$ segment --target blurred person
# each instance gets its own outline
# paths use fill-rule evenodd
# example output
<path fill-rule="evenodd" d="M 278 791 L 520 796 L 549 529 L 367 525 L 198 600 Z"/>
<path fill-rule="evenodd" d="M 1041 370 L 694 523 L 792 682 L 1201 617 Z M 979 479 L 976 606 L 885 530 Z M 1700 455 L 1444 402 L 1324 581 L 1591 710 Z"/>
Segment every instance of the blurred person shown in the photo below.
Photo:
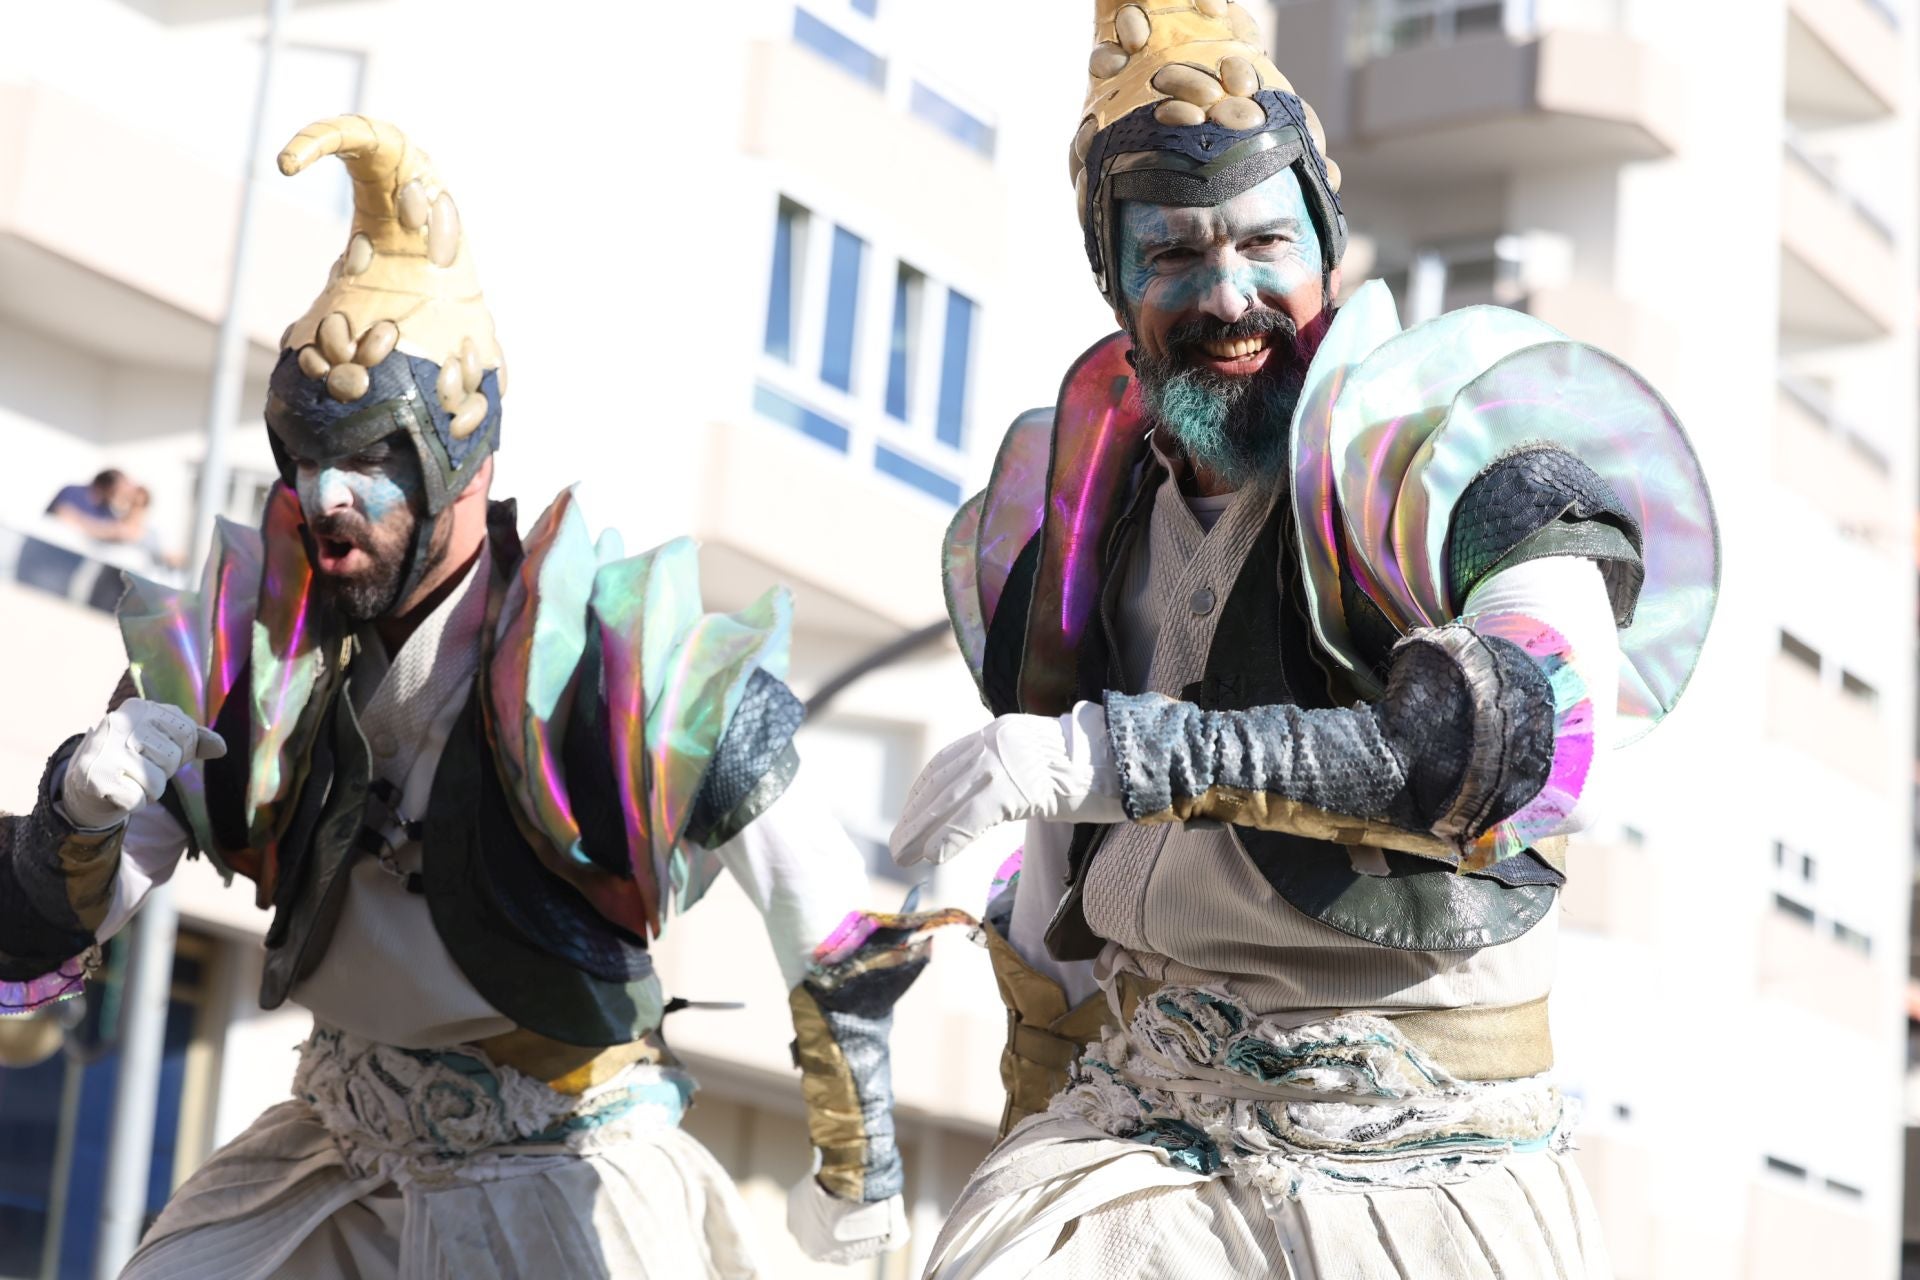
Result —
<path fill-rule="evenodd" d="M 315 1013 L 291 1092 L 178 1189 L 123 1274 L 129 1277 L 729 1277 L 757 1275 L 743 1203 L 715 1159 L 677 1126 L 696 1088 L 661 1036 L 667 1001 L 646 944 L 725 869 L 761 909 L 786 982 L 816 1168 L 789 1196 L 788 1224 L 811 1257 L 849 1262 L 905 1239 L 888 1065 L 891 1006 L 924 966 L 930 917 L 856 912 L 868 889 L 862 858 L 829 814 L 792 748 L 803 708 L 784 683 L 791 605 L 778 589 L 735 616 L 701 613 L 694 546 L 685 539 L 628 559 L 611 533 L 595 544 L 568 492 L 520 538 L 513 505 L 488 500 L 501 421 L 502 360 L 451 198 L 425 155 L 389 124 L 344 116 L 308 127 L 279 156 L 285 174 L 338 154 L 355 180 L 353 235 L 323 294 L 288 331 L 264 412 L 282 475 L 257 534 L 222 522 L 202 596 L 135 581 L 119 614 L 131 666 L 103 722 L 53 755 L 32 814 L 0 821 L 0 1008 L 28 1009 L 76 990 L 100 948 L 187 853 L 254 881 L 260 906 L 273 908 L 260 1002 L 298 1001 Z"/>
<path fill-rule="evenodd" d="M 46 509 L 47 514 L 75 527 L 99 542 L 131 542 L 137 538 L 137 525 L 133 517 L 140 489 L 121 470 L 109 468 L 100 472 L 86 485 L 70 485 L 61 489 Z"/>
<path fill-rule="evenodd" d="M 46 516 L 72 528 L 98 544 L 117 545 L 139 540 L 141 524 L 134 509 L 138 488 L 122 470 L 110 468 L 100 471 L 88 484 L 63 486 L 45 509 Z M 86 558 L 78 552 L 30 536 L 23 542 L 14 573 L 20 582 L 61 595 L 67 595 Z M 117 584 L 109 583 L 106 589 L 114 595 L 102 606 L 110 610 L 117 599 Z M 94 589 L 97 596 L 101 589 L 97 582 Z"/>
<path fill-rule="evenodd" d="M 138 486 L 133 489 L 127 520 L 132 535 L 129 540 L 138 545 L 154 566 L 176 571 L 185 568 L 185 557 L 166 548 L 151 523 L 152 492 L 146 486 Z"/>
<path fill-rule="evenodd" d="M 1706 485 L 1678 423 L 1653 391 L 1616 360 L 1519 313 L 1478 306 L 1402 333 L 1384 284 L 1367 283 L 1334 315 L 1346 229 L 1318 121 L 1270 60 L 1246 10 L 1222 0 L 1139 6 L 1099 0 L 1089 99 L 1072 152 L 1080 217 L 1096 281 L 1121 327 L 1068 372 L 1055 408 L 1015 422 L 984 492 L 962 507 L 949 536 L 947 592 L 958 639 L 996 720 L 937 754 L 912 789 L 892 846 L 901 863 L 949 858 L 994 824 L 1027 821 L 1023 865 L 990 913 L 995 974 L 1012 1016 L 1003 1065 L 1011 1130 L 964 1189 L 932 1252 L 929 1277 L 1211 1277 L 1604 1279 L 1610 1272 L 1590 1201 L 1567 1154 L 1575 1110 L 1552 1084 L 1547 1008 L 1566 835 L 1588 824 L 1605 792 L 1607 752 L 1671 710 L 1699 655 L 1717 591 L 1718 544 Z"/>

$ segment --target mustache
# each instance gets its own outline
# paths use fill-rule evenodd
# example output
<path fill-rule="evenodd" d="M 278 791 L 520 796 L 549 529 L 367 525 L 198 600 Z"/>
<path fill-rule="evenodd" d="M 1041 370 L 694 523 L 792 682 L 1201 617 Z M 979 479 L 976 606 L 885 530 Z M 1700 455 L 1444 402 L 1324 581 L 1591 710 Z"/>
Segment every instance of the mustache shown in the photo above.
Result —
<path fill-rule="evenodd" d="M 1197 353 L 1204 344 L 1278 335 L 1285 342 L 1274 344 L 1297 360 L 1298 344 L 1298 329 L 1292 318 L 1282 311 L 1266 308 L 1249 311 L 1232 323 L 1204 316 L 1185 321 L 1172 328 L 1167 335 L 1166 344 L 1170 354 L 1184 359 Z"/>
<path fill-rule="evenodd" d="M 372 530 L 370 524 L 353 512 L 336 511 L 308 521 L 310 531 L 315 538 L 349 543 L 354 546 L 364 549 L 370 545 Z"/>

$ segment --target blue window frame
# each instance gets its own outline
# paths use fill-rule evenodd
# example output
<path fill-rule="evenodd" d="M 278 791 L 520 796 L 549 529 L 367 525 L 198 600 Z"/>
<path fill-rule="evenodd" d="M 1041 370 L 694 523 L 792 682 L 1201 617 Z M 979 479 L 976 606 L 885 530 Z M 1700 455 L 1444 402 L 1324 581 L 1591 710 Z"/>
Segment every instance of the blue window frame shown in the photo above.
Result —
<path fill-rule="evenodd" d="M 902 481 L 950 505 L 957 506 L 962 498 L 959 484 L 945 476 L 908 458 L 883 444 L 876 444 L 875 465 L 877 470 Z"/>
<path fill-rule="evenodd" d="M 766 329 L 763 346 L 767 354 L 791 364 L 794 357 L 795 309 L 800 290 L 799 266 L 805 226 L 806 212 L 794 202 L 783 199 L 779 202 L 773 251 Z"/>
<path fill-rule="evenodd" d="M 866 246 L 864 240 L 836 225 L 829 271 L 826 325 L 820 375 L 823 381 L 844 391 L 851 391 L 860 280 Z"/>
<path fill-rule="evenodd" d="M 926 121 L 982 155 L 992 157 L 996 135 L 994 128 L 922 83 L 915 81 L 911 90 L 909 108 L 914 115 Z"/>
<path fill-rule="evenodd" d="M 973 301 L 955 290 L 949 290 L 942 358 L 941 388 L 935 434 L 941 442 L 958 450 L 964 446 L 971 359 L 972 333 L 977 307 Z"/>
<path fill-rule="evenodd" d="M 802 9 L 795 9 L 794 37 L 796 42 L 831 61 L 857 78 L 876 88 L 885 86 L 886 64 L 884 59 L 846 35 Z"/>
<path fill-rule="evenodd" d="M 886 412 L 901 423 L 909 420 L 911 408 L 911 389 L 920 336 L 920 309 L 925 287 L 925 276 L 905 263 L 900 263 L 896 273 L 886 395 Z"/>
<path fill-rule="evenodd" d="M 848 452 L 850 433 L 846 427 L 762 383 L 755 386 L 754 409 L 767 418 L 793 429 L 842 453 Z"/>

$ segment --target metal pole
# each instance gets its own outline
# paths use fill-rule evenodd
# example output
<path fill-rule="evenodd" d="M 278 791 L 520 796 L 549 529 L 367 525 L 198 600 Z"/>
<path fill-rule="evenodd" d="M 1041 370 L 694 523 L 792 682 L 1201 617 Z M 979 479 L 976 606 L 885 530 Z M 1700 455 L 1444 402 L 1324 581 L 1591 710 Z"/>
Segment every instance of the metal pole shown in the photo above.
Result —
<path fill-rule="evenodd" d="M 161 884 L 149 893 L 136 923 L 120 1043 L 120 1060 L 94 1270 L 96 1280 L 114 1280 L 137 1246 L 144 1223 L 178 915 L 169 885 Z M 242 318 L 242 291 L 248 271 L 252 225 L 257 200 L 259 163 L 275 64 L 291 0 L 268 0 L 259 77 L 244 159 L 242 195 L 226 305 L 215 358 L 205 454 L 196 505 L 191 554 L 194 565 L 203 562 L 210 546 L 215 517 L 224 509 L 228 486 L 227 437 L 238 414 L 245 374 L 247 340 Z"/>
<path fill-rule="evenodd" d="M 170 884 L 159 884 L 149 893 L 134 924 L 120 1035 L 118 1069 L 94 1271 L 95 1280 L 114 1280 L 138 1245 L 146 1213 L 160 1074 L 178 918 Z"/>
<path fill-rule="evenodd" d="M 936 643 L 949 633 L 952 624 L 943 619 L 914 630 L 878 649 L 824 681 L 804 705 L 808 717 L 818 715 L 847 688 L 866 676 L 905 659 L 920 649 Z"/>
<path fill-rule="evenodd" d="M 252 224 L 259 190 L 258 171 L 274 68 L 281 42 L 283 24 L 293 0 L 267 0 L 267 30 L 263 42 L 260 75 L 245 158 L 243 187 L 225 313 L 222 320 L 214 366 L 205 455 L 197 496 L 189 566 L 202 565 L 210 548 L 215 518 L 225 510 L 229 480 L 226 442 L 239 413 L 245 378 L 247 338 L 242 315 L 242 289 L 248 273 L 252 239 Z"/>

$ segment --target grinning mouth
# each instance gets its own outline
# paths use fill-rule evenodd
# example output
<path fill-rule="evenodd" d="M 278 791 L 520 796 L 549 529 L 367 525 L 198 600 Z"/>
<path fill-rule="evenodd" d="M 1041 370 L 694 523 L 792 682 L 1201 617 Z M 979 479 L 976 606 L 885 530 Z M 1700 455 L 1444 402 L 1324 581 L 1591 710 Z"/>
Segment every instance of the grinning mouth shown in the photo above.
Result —
<path fill-rule="evenodd" d="M 1249 337 L 1201 343 L 1202 347 L 1211 357 L 1220 360 L 1240 360 L 1254 355 L 1268 347 L 1273 335 L 1269 332 Z"/>

